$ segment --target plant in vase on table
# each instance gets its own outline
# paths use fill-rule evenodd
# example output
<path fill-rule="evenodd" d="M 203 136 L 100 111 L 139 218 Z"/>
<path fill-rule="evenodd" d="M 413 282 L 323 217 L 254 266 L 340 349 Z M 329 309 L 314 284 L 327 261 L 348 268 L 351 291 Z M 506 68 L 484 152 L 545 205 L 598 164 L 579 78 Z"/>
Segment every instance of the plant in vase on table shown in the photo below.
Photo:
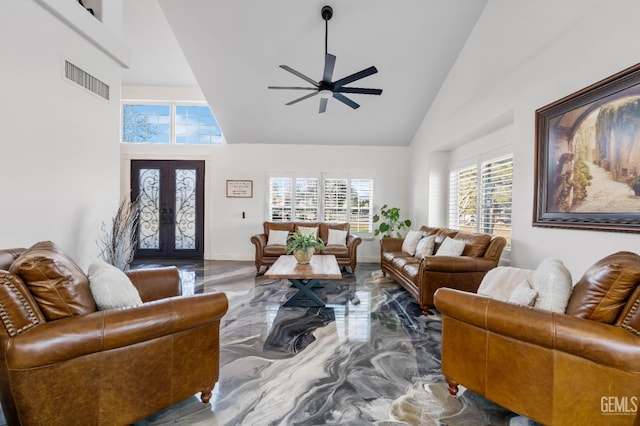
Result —
<path fill-rule="evenodd" d="M 304 234 L 297 232 L 293 232 L 287 244 L 286 249 L 286 254 L 293 254 L 299 264 L 308 264 L 316 249 L 324 249 L 325 246 L 323 242 L 313 234 Z"/>

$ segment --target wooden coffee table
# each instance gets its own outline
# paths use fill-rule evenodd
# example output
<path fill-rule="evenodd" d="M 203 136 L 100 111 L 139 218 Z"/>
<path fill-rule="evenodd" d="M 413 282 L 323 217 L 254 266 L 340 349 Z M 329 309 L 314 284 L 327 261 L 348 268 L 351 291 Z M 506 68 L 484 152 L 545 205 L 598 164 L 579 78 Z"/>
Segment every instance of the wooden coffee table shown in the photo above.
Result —
<path fill-rule="evenodd" d="M 321 288 L 323 287 L 319 280 L 322 279 L 342 279 L 341 270 L 334 255 L 313 255 L 309 264 L 298 264 L 293 255 L 284 255 L 279 257 L 273 265 L 265 272 L 264 277 L 275 279 L 288 279 L 299 291 L 285 302 L 283 306 L 325 307 L 324 302 L 311 290 L 314 288 Z"/>

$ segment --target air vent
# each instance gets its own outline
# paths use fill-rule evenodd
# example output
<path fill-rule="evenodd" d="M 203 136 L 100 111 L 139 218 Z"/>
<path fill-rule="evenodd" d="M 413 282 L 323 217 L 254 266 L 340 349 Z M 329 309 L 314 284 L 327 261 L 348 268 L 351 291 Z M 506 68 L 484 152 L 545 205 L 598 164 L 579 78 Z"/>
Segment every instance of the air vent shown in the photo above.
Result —
<path fill-rule="evenodd" d="M 109 86 L 103 82 L 70 62 L 65 60 L 65 77 L 70 80 L 76 83 L 97 95 L 109 101 Z"/>

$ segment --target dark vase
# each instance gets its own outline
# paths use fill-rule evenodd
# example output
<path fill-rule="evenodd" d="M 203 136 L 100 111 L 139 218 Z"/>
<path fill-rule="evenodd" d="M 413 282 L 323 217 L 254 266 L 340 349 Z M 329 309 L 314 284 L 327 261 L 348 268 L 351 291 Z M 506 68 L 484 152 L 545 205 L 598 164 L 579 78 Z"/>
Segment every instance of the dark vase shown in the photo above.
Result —
<path fill-rule="evenodd" d="M 633 188 L 634 193 L 636 196 L 640 196 L 640 186 L 637 186 Z"/>

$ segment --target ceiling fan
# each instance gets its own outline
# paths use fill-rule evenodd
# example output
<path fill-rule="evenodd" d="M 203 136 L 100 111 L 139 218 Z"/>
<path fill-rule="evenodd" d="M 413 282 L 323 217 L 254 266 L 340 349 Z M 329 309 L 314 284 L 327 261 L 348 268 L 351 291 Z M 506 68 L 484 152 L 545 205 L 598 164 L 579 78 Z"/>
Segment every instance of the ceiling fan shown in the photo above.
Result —
<path fill-rule="evenodd" d="M 323 76 L 321 81 L 317 82 L 311 78 L 286 65 L 280 65 L 281 68 L 295 75 L 313 85 L 313 87 L 296 87 L 268 86 L 269 89 L 278 89 L 309 90 L 313 92 L 287 103 L 286 105 L 292 105 L 299 102 L 317 95 L 321 95 L 319 113 L 324 113 L 326 110 L 328 98 L 332 97 L 356 110 L 360 105 L 344 95 L 346 93 L 357 94 L 380 95 L 383 90 L 379 89 L 348 87 L 345 85 L 374 74 L 378 72 L 375 65 L 335 81 L 332 81 L 336 58 L 337 57 L 327 52 L 328 30 L 328 22 L 333 15 L 333 9 L 329 6 L 324 6 L 321 10 L 321 15 L 325 22 L 325 60 Z"/>

